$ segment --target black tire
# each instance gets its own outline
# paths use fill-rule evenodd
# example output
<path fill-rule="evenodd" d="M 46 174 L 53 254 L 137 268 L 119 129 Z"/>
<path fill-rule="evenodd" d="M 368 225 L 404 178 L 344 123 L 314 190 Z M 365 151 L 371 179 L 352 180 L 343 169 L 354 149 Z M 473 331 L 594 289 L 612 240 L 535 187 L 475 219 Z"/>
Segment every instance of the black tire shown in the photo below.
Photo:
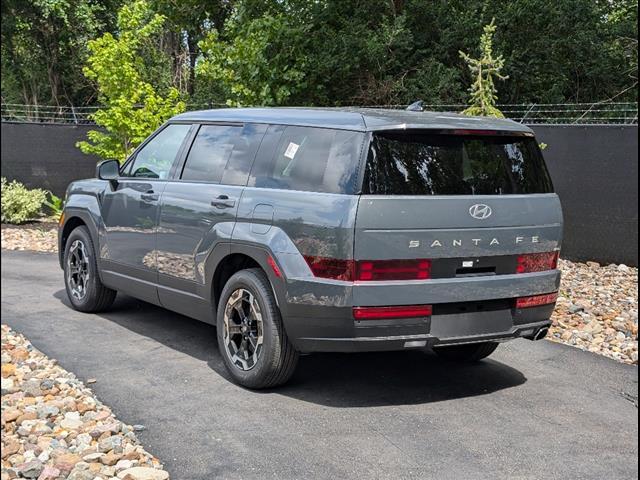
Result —
<path fill-rule="evenodd" d="M 256 268 L 239 271 L 226 282 L 220 297 L 217 314 L 217 335 L 220 352 L 226 367 L 235 382 L 245 387 L 253 389 L 260 389 L 278 386 L 287 382 L 295 370 L 298 359 L 298 353 L 288 339 L 285 331 L 277 304 L 269 282 L 264 272 Z M 233 302 L 232 295 L 239 299 L 239 292 L 251 294 L 257 303 L 259 308 L 258 315 L 262 323 L 262 336 L 257 358 L 247 370 L 247 365 L 241 366 L 234 362 L 231 343 L 227 344 L 225 338 L 225 311 L 233 312 L 230 306 Z M 244 333 L 237 333 L 230 338 L 243 338 Z M 236 346 L 241 341 L 235 340 Z M 236 355 L 236 363 L 240 355 Z"/>
<path fill-rule="evenodd" d="M 81 312 L 94 313 L 106 310 L 111 306 L 115 299 L 117 292 L 104 286 L 99 278 L 95 248 L 89 232 L 86 226 L 79 226 L 71 232 L 66 242 L 63 263 L 65 288 L 69 299 L 73 308 Z M 86 267 L 87 275 L 84 287 L 80 293 L 78 290 L 78 282 L 74 283 L 78 277 L 71 274 L 75 267 L 70 264 L 70 255 L 77 259 L 77 252 L 82 248 L 82 256 L 87 256 L 82 268 Z"/>
<path fill-rule="evenodd" d="M 477 362 L 489 356 L 496 350 L 499 344 L 498 342 L 483 342 L 481 343 L 477 343 L 462 345 L 435 347 L 434 352 L 439 356 L 448 360 L 460 362 Z"/>

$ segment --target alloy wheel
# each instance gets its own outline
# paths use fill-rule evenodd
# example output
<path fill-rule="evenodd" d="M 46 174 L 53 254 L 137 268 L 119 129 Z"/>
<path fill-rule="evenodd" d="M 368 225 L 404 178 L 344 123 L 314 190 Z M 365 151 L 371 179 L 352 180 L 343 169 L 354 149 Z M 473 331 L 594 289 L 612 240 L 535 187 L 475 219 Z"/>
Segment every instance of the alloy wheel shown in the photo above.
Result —
<path fill-rule="evenodd" d="M 89 260 L 86 248 L 84 244 L 81 240 L 74 240 L 69 250 L 67 260 L 67 280 L 72 296 L 78 300 L 82 300 L 86 295 L 90 276 L 89 269 Z"/>
<path fill-rule="evenodd" d="M 260 307 L 254 295 L 249 291 L 243 288 L 239 288 L 232 293 L 227 302 L 224 313 L 224 329 L 223 336 L 226 353 L 233 364 L 238 368 L 245 371 L 251 370 L 258 363 L 263 346 L 263 322 Z"/>

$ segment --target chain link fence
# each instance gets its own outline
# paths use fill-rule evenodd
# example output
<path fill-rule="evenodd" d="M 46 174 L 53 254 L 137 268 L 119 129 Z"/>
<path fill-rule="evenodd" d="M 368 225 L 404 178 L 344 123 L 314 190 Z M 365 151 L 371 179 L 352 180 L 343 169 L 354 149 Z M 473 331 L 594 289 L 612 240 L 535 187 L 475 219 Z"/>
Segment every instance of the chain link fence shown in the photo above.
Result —
<path fill-rule="evenodd" d="M 497 106 L 506 117 L 518 122 L 528 124 L 591 125 L 607 125 L 611 124 L 632 125 L 638 125 L 638 103 L 622 102 L 598 102 L 596 103 L 549 104 L 502 104 Z M 93 125 L 92 114 L 100 107 L 94 106 L 84 107 L 62 106 L 44 106 L 1 103 L 1 118 L 3 122 L 51 123 L 62 124 Z M 430 104 L 423 107 L 428 111 L 445 112 L 462 112 L 468 105 L 460 104 Z M 186 109 L 191 110 L 228 107 L 224 104 L 214 103 L 203 103 L 201 104 L 189 104 Z M 397 109 L 406 108 L 406 105 L 367 105 L 366 108 L 390 108 Z"/>

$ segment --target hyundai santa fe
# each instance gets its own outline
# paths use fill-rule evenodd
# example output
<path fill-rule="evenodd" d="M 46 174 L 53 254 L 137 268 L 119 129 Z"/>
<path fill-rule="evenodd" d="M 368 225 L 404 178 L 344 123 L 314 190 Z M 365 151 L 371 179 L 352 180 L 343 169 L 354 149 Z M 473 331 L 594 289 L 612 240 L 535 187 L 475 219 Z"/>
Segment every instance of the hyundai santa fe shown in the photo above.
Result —
<path fill-rule="evenodd" d="M 538 340 L 546 335 L 561 279 L 557 265 L 562 235 L 562 209 L 532 130 L 513 121 L 428 112 L 364 109 L 265 108 L 261 109 L 224 109 L 184 113 L 169 120 L 136 149 L 122 166 L 113 160 L 98 163 L 96 178 L 71 183 L 59 227 L 59 256 L 69 300 L 75 309 L 85 312 L 105 311 L 120 292 L 216 326 L 218 347 L 233 380 L 248 388 L 265 388 L 285 383 L 294 371 L 300 353 L 430 349 L 450 360 L 477 361 L 490 355 L 501 342 L 521 337 Z"/>

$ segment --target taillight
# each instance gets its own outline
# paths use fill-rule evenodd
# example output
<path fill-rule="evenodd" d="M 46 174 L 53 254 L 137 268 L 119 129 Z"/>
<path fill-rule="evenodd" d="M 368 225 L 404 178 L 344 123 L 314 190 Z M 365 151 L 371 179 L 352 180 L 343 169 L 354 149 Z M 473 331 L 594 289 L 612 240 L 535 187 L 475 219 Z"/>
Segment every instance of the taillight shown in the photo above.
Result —
<path fill-rule="evenodd" d="M 517 273 L 528 273 L 552 270 L 556 269 L 558 264 L 559 252 L 545 252 L 543 253 L 523 254 L 518 257 L 518 262 L 516 270 Z"/>
<path fill-rule="evenodd" d="M 324 257 L 306 256 L 304 257 L 312 272 L 317 277 L 324 278 L 347 281 L 352 281 L 354 276 L 354 264 L 353 260 L 343 260 Z"/>
<path fill-rule="evenodd" d="M 427 317 L 432 315 L 432 305 L 414 305 L 412 306 L 395 306 L 373 307 L 353 307 L 353 317 L 357 320 L 373 320 L 386 319 L 409 318 Z"/>
<path fill-rule="evenodd" d="M 427 259 L 391 260 L 342 260 L 323 257 L 304 256 L 314 276 L 322 278 L 327 278 L 346 281 L 374 281 L 397 280 L 422 280 L 429 279 L 431 275 L 431 261 Z"/>
<path fill-rule="evenodd" d="M 528 308 L 552 304 L 557 301 L 558 294 L 559 293 L 556 292 L 552 293 L 525 297 L 521 297 L 516 300 L 516 308 L 522 309 L 523 308 Z"/>
<path fill-rule="evenodd" d="M 431 261 L 426 259 L 420 259 L 416 260 L 390 260 L 368 261 L 356 261 L 356 275 L 355 279 L 358 281 L 403 280 L 421 280 L 430 278 L 431 268 Z"/>

